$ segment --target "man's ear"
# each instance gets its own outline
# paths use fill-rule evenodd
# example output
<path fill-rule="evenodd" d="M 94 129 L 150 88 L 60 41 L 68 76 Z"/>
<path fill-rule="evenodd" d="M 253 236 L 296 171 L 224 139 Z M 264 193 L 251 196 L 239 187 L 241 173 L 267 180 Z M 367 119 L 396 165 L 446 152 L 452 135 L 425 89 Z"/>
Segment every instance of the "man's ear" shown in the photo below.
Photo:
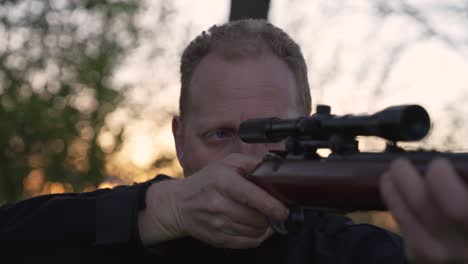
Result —
<path fill-rule="evenodd" d="M 175 143 L 177 157 L 180 163 L 182 163 L 183 153 L 184 136 L 183 132 L 183 128 L 180 117 L 178 116 L 174 116 L 172 120 L 172 131 Z"/>

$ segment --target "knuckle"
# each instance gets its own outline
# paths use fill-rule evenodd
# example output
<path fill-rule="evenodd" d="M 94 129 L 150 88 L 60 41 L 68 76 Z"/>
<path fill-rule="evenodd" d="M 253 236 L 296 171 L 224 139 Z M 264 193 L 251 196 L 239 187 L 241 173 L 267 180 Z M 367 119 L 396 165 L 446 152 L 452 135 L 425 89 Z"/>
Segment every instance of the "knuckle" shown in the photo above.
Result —
<path fill-rule="evenodd" d="M 256 209 L 261 210 L 259 211 L 263 212 L 263 214 L 272 215 L 276 212 L 274 211 L 278 211 L 274 205 L 271 201 L 263 200 L 259 200 L 261 201 L 257 206 L 261 207 Z"/>
<path fill-rule="evenodd" d="M 468 212 L 467 208 L 463 205 L 456 203 L 452 203 L 447 205 L 445 210 L 448 218 L 452 221 L 456 223 L 464 223 L 468 222 Z"/>
<path fill-rule="evenodd" d="M 217 173 L 212 176 L 213 178 L 213 184 L 216 189 L 225 189 L 227 186 L 227 180 L 226 173 L 221 173 L 222 170 L 218 170 L 218 173 Z"/>
<path fill-rule="evenodd" d="M 226 179 L 222 179 L 222 177 L 218 177 L 217 181 L 216 182 L 216 189 L 217 193 L 225 193 L 229 191 L 230 189 L 232 184 L 231 183 L 230 185 Z"/>
<path fill-rule="evenodd" d="M 249 205 L 249 201 L 248 194 L 244 195 L 238 195 L 240 196 L 236 198 L 238 199 L 236 199 L 239 204 L 247 206 L 251 206 Z"/>
<path fill-rule="evenodd" d="M 210 221 L 212 228 L 216 230 L 222 230 L 225 225 L 224 221 L 223 219 L 218 217 L 215 217 L 210 220 Z"/>
<path fill-rule="evenodd" d="M 223 208 L 223 203 L 222 199 L 219 196 L 215 196 L 209 200 L 208 205 L 208 211 L 213 214 L 220 213 L 224 207 Z"/>
<path fill-rule="evenodd" d="M 270 200 L 269 199 L 265 199 L 264 202 L 264 206 L 266 210 L 270 212 L 274 211 L 276 207 L 275 207 L 274 203 Z"/>

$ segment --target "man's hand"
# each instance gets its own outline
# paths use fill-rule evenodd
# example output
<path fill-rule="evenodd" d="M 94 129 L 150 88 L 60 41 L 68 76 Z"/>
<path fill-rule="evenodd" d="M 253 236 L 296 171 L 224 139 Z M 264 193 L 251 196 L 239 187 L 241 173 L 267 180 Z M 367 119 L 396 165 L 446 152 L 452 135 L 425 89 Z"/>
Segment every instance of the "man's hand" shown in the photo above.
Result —
<path fill-rule="evenodd" d="M 442 159 L 435 160 L 430 163 L 424 177 L 420 175 L 409 161 L 401 159 L 394 162 L 388 172 L 383 175 L 381 182 L 381 190 L 383 198 L 399 224 L 410 259 L 421 263 L 468 263 L 468 187 L 454 169 L 448 160 Z"/>
<path fill-rule="evenodd" d="M 269 217 L 281 220 L 286 220 L 288 212 L 283 204 L 249 181 L 245 178 L 255 167 L 261 159 L 239 154 L 232 154 L 226 158 L 207 167 L 183 180 L 166 181 L 155 184 L 148 189 L 147 197 L 148 205 L 146 210 L 140 214 L 140 234 L 145 244 L 164 241 L 188 235 L 217 247 L 232 248 L 245 248 L 256 247 L 271 234 L 267 219 Z"/>

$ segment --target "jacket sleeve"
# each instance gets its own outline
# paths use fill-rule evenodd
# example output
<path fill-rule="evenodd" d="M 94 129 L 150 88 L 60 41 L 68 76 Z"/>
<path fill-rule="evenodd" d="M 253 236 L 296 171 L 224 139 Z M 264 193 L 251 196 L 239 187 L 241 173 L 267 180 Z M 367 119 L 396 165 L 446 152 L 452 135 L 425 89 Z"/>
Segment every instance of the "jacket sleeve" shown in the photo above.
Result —
<path fill-rule="evenodd" d="M 84 193 L 73 193 L 46 195 L 24 200 L 17 203 L 3 205 L 0 209 L 0 245 L 3 249 L 8 248 L 18 248 L 41 245 L 54 246 L 77 246 L 82 247 L 133 244 L 139 246 L 141 242 L 138 233 L 138 211 L 145 208 L 145 195 L 147 187 L 155 182 L 170 178 L 168 176 L 161 175 L 149 181 L 131 186 L 121 186 L 111 189 L 101 189 L 96 191 Z"/>

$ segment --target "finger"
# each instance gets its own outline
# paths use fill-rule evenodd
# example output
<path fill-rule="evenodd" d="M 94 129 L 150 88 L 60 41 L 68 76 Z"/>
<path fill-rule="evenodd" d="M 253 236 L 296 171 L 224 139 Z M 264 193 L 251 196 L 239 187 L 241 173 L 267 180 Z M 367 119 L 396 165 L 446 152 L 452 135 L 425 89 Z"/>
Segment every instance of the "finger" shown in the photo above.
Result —
<path fill-rule="evenodd" d="M 229 167 L 231 167 L 235 169 L 240 175 L 244 177 L 248 175 L 255 169 L 257 165 L 261 162 L 262 158 L 257 156 L 248 155 L 236 153 L 230 155 L 222 161 L 223 164 Z"/>
<path fill-rule="evenodd" d="M 229 198 L 219 195 L 216 198 L 210 199 L 209 204 L 210 209 L 205 212 L 205 219 L 210 219 L 212 222 L 212 226 L 223 232 L 225 231 L 230 234 L 242 234 L 242 235 L 258 237 L 264 233 L 268 226 L 268 222 L 265 216 L 253 209 L 244 205 L 238 203 Z"/>
<path fill-rule="evenodd" d="M 255 248 L 259 246 L 263 241 L 258 238 L 253 238 L 238 236 L 229 236 L 229 240 L 227 242 L 223 243 L 214 243 L 213 245 L 216 247 L 221 248 L 240 249 Z"/>
<path fill-rule="evenodd" d="M 468 213 L 465 204 L 467 200 L 466 195 L 468 188 L 462 178 L 458 175 L 449 161 L 444 159 L 435 159 L 429 166 L 427 174 L 427 181 L 430 193 L 436 202 L 436 206 L 442 211 L 448 222 L 446 225 L 449 229 L 446 233 L 447 246 L 450 250 L 451 254 L 455 260 L 468 260 L 468 232 Z"/>
<path fill-rule="evenodd" d="M 412 253 L 410 255 L 414 255 L 417 259 L 430 260 L 443 260 L 447 257 L 443 247 L 421 226 L 408 207 L 405 201 L 401 198 L 402 194 L 398 191 L 389 174 L 385 174 L 382 178 L 381 183 L 381 189 L 382 197 L 393 214 L 399 225 L 408 247 Z"/>
<path fill-rule="evenodd" d="M 220 215 L 225 216 L 229 218 L 233 221 L 239 224 L 251 226 L 253 228 L 265 228 L 268 226 L 268 222 L 267 218 L 258 211 L 244 204 L 239 203 L 229 196 L 221 192 L 217 192 L 210 196 L 210 198 L 206 200 L 205 205 L 205 214 L 209 219 L 213 216 Z"/>
<path fill-rule="evenodd" d="M 429 232 L 436 235 L 444 232 L 444 225 L 441 225 L 440 212 L 435 208 L 427 190 L 426 183 L 414 166 L 407 159 L 399 159 L 392 163 L 387 176 L 390 177 L 398 193 L 401 193 L 401 198 L 411 212 L 424 227 Z"/>
<path fill-rule="evenodd" d="M 242 205 L 250 207 L 258 211 L 262 214 L 267 217 L 271 217 L 280 220 L 286 220 L 288 215 L 288 211 L 286 207 L 279 201 L 270 195 L 265 191 L 251 182 L 241 177 L 234 177 L 225 177 L 226 180 L 222 182 L 222 192 L 234 200 Z"/>
<path fill-rule="evenodd" d="M 221 247 L 223 248 L 230 247 L 234 244 L 238 248 L 252 247 L 257 245 L 266 238 L 264 234 L 268 232 L 268 228 L 258 229 L 246 226 L 243 226 L 235 223 L 226 217 L 214 217 L 208 218 L 205 216 L 198 216 L 198 226 L 204 228 L 193 228 L 191 235 L 199 240 L 204 241 L 216 247 Z"/>
<path fill-rule="evenodd" d="M 238 224 L 250 226 L 250 227 L 264 229 L 269 226 L 267 218 L 256 210 L 231 200 L 230 210 L 224 214 L 229 215 L 230 219 Z"/>
<path fill-rule="evenodd" d="M 264 227 L 258 228 L 240 224 L 234 221 L 226 216 L 215 216 L 208 218 L 205 216 L 200 218 L 200 223 L 202 223 L 206 230 L 210 230 L 211 235 L 212 234 L 217 233 L 236 236 L 242 236 L 254 238 L 257 238 L 263 235 L 268 227 Z M 210 236 L 210 234 L 206 235 Z"/>
<path fill-rule="evenodd" d="M 439 208 L 443 211 L 445 216 L 459 226 L 463 226 L 465 228 L 464 232 L 468 230 L 468 207 L 466 204 L 468 200 L 468 186 L 456 172 L 448 160 L 444 159 L 437 159 L 430 163 L 427 173 L 427 180 L 428 190 Z"/>
<path fill-rule="evenodd" d="M 234 249 L 256 248 L 257 247 L 264 241 L 274 233 L 269 229 L 264 230 L 264 234 L 259 237 L 254 238 L 242 236 L 228 236 L 227 239 L 228 243 L 226 243 L 226 247 Z"/>
<path fill-rule="evenodd" d="M 228 235 L 241 236 L 243 236 L 253 238 L 258 238 L 262 236 L 267 232 L 268 226 L 260 227 L 254 227 L 237 223 L 231 219 L 227 219 L 225 220 L 226 226 L 220 231 Z"/>

